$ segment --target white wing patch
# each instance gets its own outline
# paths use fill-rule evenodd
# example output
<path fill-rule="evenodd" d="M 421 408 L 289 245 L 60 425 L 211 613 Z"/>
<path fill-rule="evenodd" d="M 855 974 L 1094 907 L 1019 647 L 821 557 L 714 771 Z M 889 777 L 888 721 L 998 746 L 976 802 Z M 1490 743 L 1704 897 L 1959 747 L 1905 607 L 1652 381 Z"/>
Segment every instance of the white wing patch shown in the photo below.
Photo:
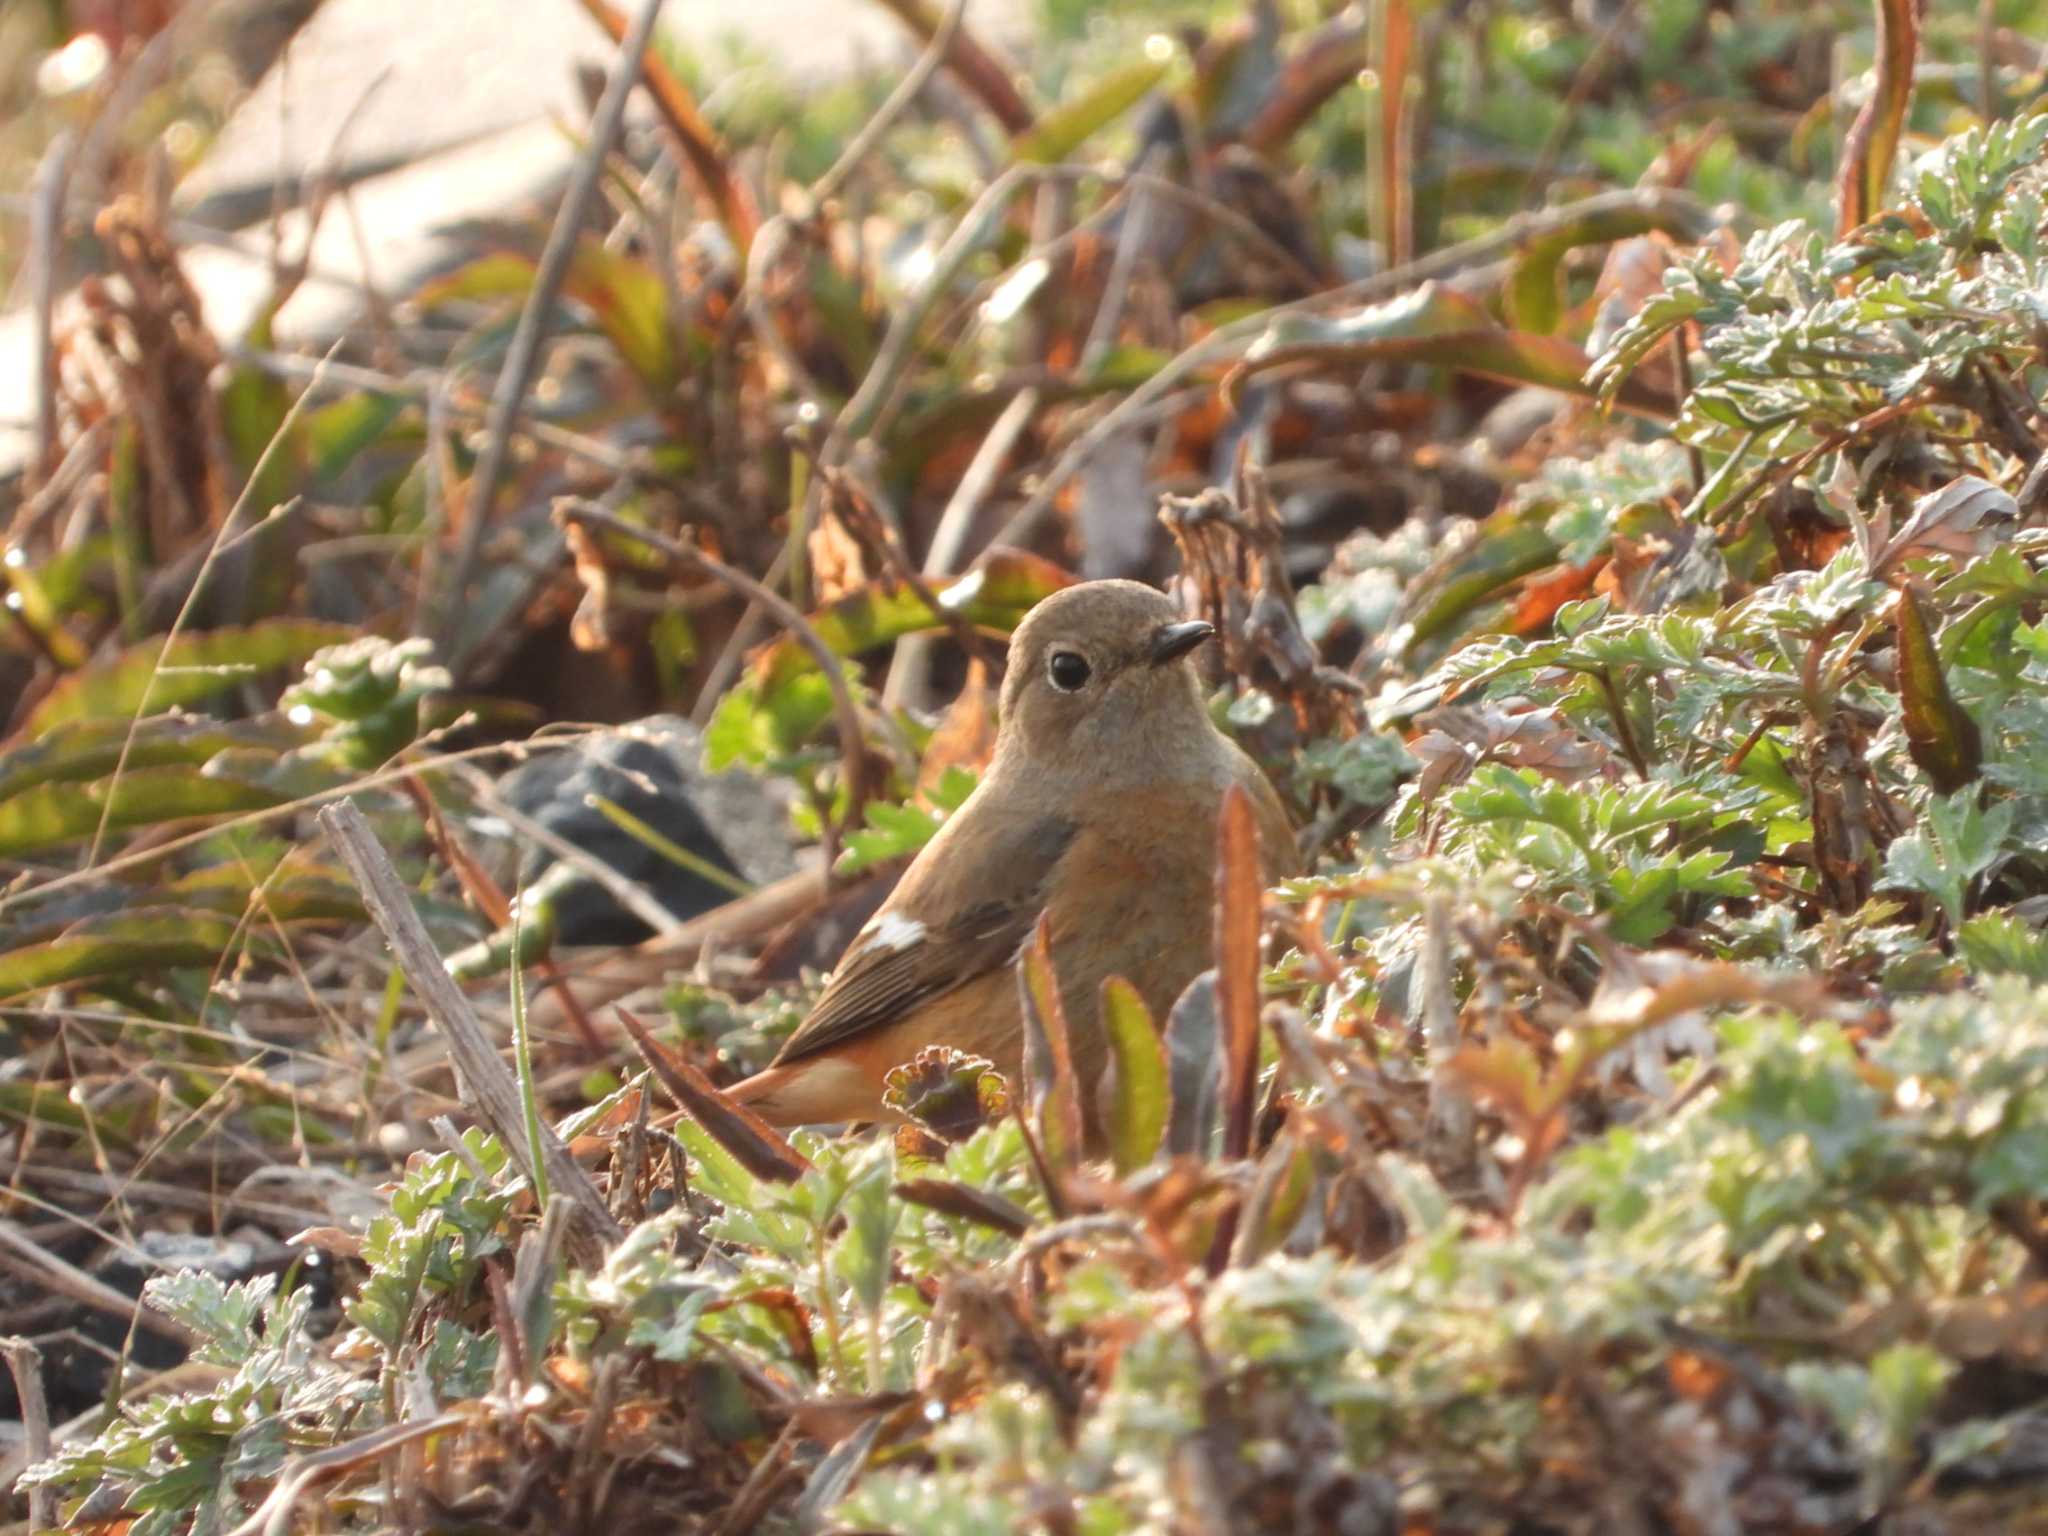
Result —
<path fill-rule="evenodd" d="M 871 920 L 862 933 L 861 950 L 882 949 L 894 952 L 903 951 L 922 941 L 927 931 L 924 923 L 895 913 L 884 913 Z"/>

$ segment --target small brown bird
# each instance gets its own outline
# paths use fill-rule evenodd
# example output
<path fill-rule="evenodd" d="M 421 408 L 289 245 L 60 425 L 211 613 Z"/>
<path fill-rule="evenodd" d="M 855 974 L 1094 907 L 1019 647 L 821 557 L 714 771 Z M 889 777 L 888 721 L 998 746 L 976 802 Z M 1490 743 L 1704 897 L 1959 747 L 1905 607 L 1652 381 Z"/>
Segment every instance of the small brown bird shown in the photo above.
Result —
<path fill-rule="evenodd" d="M 1129 980 L 1161 1021 L 1182 989 L 1209 964 L 1217 819 L 1226 789 L 1242 784 L 1256 809 L 1265 881 L 1294 872 L 1297 854 L 1287 815 L 1259 767 L 1212 724 L 1187 655 L 1215 632 L 1207 622 L 1185 621 L 1165 595 L 1135 582 L 1103 579 L 1066 588 L 1032 609 L 1011 637 L 993 760 L 976 790 L 919 854 L 885 904 L 850 945 L 816 1006 L 769 1067 L 731 1090 L 770 1123 L 781 1125 L 881 1119 L 885 1075 L 928 1045 L 944 1045 L 987 1058 L 1018 1084 L 1024 1035 L 1013 960 L 1045 911 L 1085 1114 L 1091 1118 L 1108 1046 L 1098 1020 L 1100 986 L 1112 974 Z"/>

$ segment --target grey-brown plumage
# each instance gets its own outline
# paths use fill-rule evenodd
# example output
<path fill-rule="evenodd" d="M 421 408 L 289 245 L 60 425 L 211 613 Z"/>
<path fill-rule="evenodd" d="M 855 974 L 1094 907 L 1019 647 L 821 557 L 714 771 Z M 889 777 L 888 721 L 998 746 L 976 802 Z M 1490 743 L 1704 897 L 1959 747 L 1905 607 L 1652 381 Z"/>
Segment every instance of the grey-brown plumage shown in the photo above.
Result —
<path fill-rule="evenodd" d="M 1022 1025 L 1011 962 L 1044 911 L 1087 1113 L 1108 1052 L 1098 1020 L 1099 987 L 1112 974 L 1131 981 L 1159 1019 L 1209 959 L 1217 816 L 1229 786 L 1243 785 L 1258 815 L 1264 879 L 1277 880 L 1297 867 L 1292 833 L 1279 800 L 1257 766 L 1211 723 L 1186 653 L 1211 634 L 1209 625 L 1185 621 L 1165 596 L 1136 582 L 1098 581 L 1067 588 L 1030 611 L 1011 639 L 995 754 L 979 787 L 918 856 L 884 906 L 853 941 L 816 1006 L 770 1067 L 733 1090 L 773 1124 L 880 1119 L 884 1077 L 926 1045 L 945 1045 L 988 1057 L 1014 1081 L 1021 1066 Z"/>

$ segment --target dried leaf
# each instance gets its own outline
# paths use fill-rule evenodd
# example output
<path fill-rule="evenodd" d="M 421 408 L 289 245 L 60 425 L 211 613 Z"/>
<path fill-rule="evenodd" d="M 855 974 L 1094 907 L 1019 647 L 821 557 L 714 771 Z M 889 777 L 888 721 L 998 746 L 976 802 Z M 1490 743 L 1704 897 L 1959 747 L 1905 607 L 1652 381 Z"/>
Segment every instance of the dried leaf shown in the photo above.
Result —
<path fill-rule="evenodd" d="M 1210 968 L 1188 985 L 1169 1013 L 1166 1035 L 1170 1090 L 1170 1108 L 1166 1144 L 1170 1154 L 1208 1157 L 1218 1118 L 1218 1061 L 1221 1036 L 1215 970 Z"/>
<path fill-rule="evenodd" d="M 1256 818 L 1248 792 L 1234 784 L 1224 797 L 1218 824 L 1217 894 L 1214 945 L 1217 973 L 1217 1009 L 1222 1031 L 1222 1102 L 1225 1110 L 1224 1157 L 1236 1159 L 1250 1155 L 1259 1062 L 1259 942 L 1261 899 Z"/>
<path fill-rule="evenodd" d="M 1049 918 L 1043 913 L 1018 960 L 1018 978 L 1024 1027 L 1024 1068 L 1030 1105 L 1045 1154 L 1053 1169 L 1071 1168 L 1081 1155 L 1083 1146 L 1081 1104 L 1066 1019 L 1051 955 Z"/>
<path fill-rule="evenodd" d="M 1996 485 L 1977 476 L 1965 475 L 1918 499 L 1904 525 L 1874 550 L 1866 549 L 1866 559 L 1873 579 L 1885 580 L 1904 559 L 1941 552 L 1965 561 L 1987 553 L 1995 541 L 1994 529 L 1984 526 L 1986 518 L 2001 522 L 2017 521 L 2020 507 L 2014 497 Z"/>
<path fill-rule="evenodd" d="M 661 1045 L 633 1013 L 621 1006 L 617 1013 L 649 1067 L 686 1114 L 757 1179 L 788 1183 L 801 1178 L 811 1167 L 809 1161 L 794 1150 L 780 1134 L 752 1110 L 713 1085 L 702 1072 Z"/>
<path fill-rule="evenodd" d="M 884 1106 L 914 1121 L 945 1142 L 963 1142 L 984 1125 L 1000 1121 L 1009 1111 L 1009 1094 L 1004 1079 L 988 1059 L 943 1046 L 927 1046 L 909 1062 L 898 1066 L 885 1075 Z"/>
<path fill-rule="evenodd" d="M 895 1194 L 908 1202 L 948 1215 L 971 1221 L 1014 1237 L 1023 1235 L 1032 1226 L 1029 1212 L 1000 1195 L 955 1181 L 920 1178 L 898 1182 L 893 1187 Z"/>
<path fill-rule="evenodd" d="M 1941 794 L 1953 794 L 1975 780 L 1981 771 L 1984 749 L 1979 727 L 1950 691 L 1930 629 L 1925 608 L 1916 588 L 1909 584 L 1900 592 L 1894 614 L 1901 706 L 1910 755 Z"/>
<path fill-rule="evenodd" d="M 1418 717 L 1423 733 L 1408 743 L 1408 750 L 1424 765 L 1418 784 L 1418 797 L 1427 802 L 1452 785 L 1463 782 L 1480 763 L 1494 761 L 1533 770 L 1564 785 L 1577 784 L 1603 770 L 1610 754 L 1565 724 L 1561 712 L 1554 707 L 1509 711 L 1523 701 L 1508 699 L 1495 704 L 1441 706 Z"/>
<path fill-rule="evenodd" d="M 1837 234 L 1844 234 L 1874 218 L 1883 204 L 1884 193 L 1903 128 L 1912 91 L 1919 30 L 1919 0 L 1878 0 L 1876 7 L 1878 56 L 1875 88 L 1862 107 L 1845 141 L 1837 182 Z"/>
<path fill-rule="evenodd" d="M 1569 1124 L 1564 1113 L 1574 1076 L 1562 1068 L 1546 1077 L 1534 1050 L 1513 1035 L 1499 1034 L 1482 1044 L 1464 1043 L 1450 1060 L 1449 1067 L 1475 1098 L 1491 1107 L 1525 1146 L 1518 1172 L 1523 1179 L 1544 1163 L 1564 1139 Z"/>

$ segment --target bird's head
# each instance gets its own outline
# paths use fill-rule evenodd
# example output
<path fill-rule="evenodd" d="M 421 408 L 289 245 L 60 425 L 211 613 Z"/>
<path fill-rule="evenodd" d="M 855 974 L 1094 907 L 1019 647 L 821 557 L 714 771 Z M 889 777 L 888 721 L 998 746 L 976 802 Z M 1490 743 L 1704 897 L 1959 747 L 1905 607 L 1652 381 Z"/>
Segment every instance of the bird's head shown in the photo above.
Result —
<path fill-rule="evenodd" d="M 1028 613 L 1012 635 L 1002 692 L 998 755 L 1051 771 L 1069 767 L 1108 775 L 1178 751 L 1199 749 L 1212 733 L 1188 654 L 1215 633 L 1210 623 L 1186 620 L 1167 597 L 1142 583 L 1101 579 L 1066 588 L 1045 599 Z"/>

